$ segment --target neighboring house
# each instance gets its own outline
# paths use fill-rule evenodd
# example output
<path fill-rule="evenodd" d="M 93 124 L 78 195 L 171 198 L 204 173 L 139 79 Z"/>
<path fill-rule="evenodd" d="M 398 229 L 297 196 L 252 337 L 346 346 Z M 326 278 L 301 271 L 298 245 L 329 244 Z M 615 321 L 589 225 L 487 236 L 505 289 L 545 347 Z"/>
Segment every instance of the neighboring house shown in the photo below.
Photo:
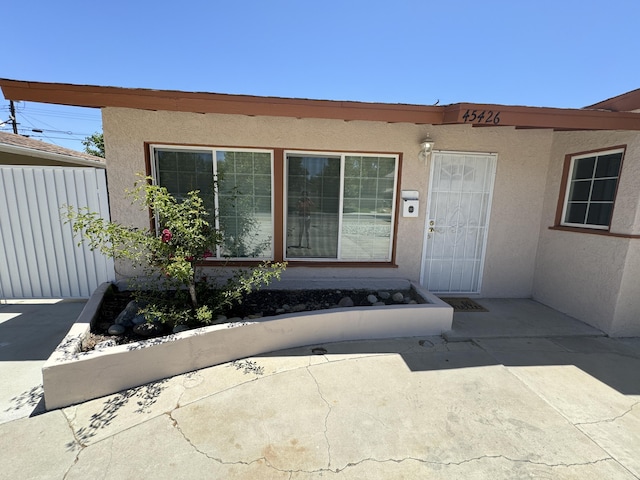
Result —
<path fill-rule="evenodd" d="M 106 185 L 105 164 L 101 158 L 14 134 L 0 132 L 0 300 L 23 298 L 59 298 L 88 297 L 99 284 L 115 278 L 113 262 L 87 247 L 78 247 L 70 227 L 61 216 L 61 207 L 66 204 L 76 207 L 88 207 L 108 218 L 108 202 Z"/>
<path fill-rule="evenodd" d="M 437 294 L 511 298 L 530 297 L 619 337 L 640 334 L 640 89 L 580 110 L 462 103 L 444 106 L 428 106 L 275 98 L 0 80 L 0 86 L 8 99 L 102 108 L 112 219 L 148 228 L 148 215 L 132 206 L 123 193 L 134 183 L 136 173 L 147 173 L 178 196 L 198 188 L 226 231 L 226 243 L 211 260 L 210 265 L 241 265 L 255 259 L 287 260 L 289 278 L 400 277 L 416 280 Z"/>
<path fill-rule="evenodd" d="M 4 165 L 61 166 L 73 167 L 84 166 L 98 168 L 105 168 L 104 159 L 84 153 L 12 133 L 0 132 L 0 164 Z"/>

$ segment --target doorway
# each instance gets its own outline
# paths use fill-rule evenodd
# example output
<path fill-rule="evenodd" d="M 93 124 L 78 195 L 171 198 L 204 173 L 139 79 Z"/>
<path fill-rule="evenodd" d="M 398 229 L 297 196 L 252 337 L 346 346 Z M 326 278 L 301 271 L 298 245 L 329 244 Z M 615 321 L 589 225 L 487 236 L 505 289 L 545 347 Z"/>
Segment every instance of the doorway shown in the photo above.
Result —
<path fill-rule="evenodd" d="M 421 284 L 433 293 L 464 294 L 480 294 L 497 157 L 493 154 L 446 152 L 433 152 L 431 164 L 429 192 L 424 236 L 421 275 Z"/>

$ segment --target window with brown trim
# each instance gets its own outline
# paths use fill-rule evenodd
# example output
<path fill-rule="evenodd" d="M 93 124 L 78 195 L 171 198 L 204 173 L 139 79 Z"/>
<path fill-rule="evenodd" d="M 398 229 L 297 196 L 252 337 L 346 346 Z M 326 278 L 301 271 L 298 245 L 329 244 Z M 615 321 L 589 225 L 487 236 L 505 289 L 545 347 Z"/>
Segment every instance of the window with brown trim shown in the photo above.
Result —
<path fill-rule="evenodd" d="M 227 148 L 150 145 L 151 173 L 155 181 L 169 190 L 178 200 L 192 190 L 199 190 L 217 228 L 223 233 L 224 243 L 218 247 L 212 259 L 241 260 L 283 260 L 320 263 L 353 262 L 392 263 L 395 234 L 396 196 L 400 162 L 397 154 L 292 151 L 238 148 Z"/>
<path fill-rule="evenodd" d="M 158 184 L 165 187 L 178 201 L 191 191 L 198 190 L 209 212 L 216 229 L 224 232 L 223 243 L 217 246 L 212 259 L 273 259 L 273 228 L 272 187 L 273 152 L 267 150 L 194 148 L 184 147 L 152 146 L 152 175 Z"/>
<path fill-rule="evenodd" d="M 561 226 L 605 230 L 609 229 L 613 212 L 624 151 L 624 147 L 580 154 L 567 155 L 565 162 L 565 171 L 563 177 L 563 192 L 561 192 L 562 203 L 559 207 L 559 216 L 557 224 Z"/>
<path fill-rule="evenodd" d="M 285 152 L 286 172 L 286 258 L 295 260 L 391 262 L 395 216 L 395 201 L 398 167 L 398 156 L 392 155 L 298 152 Z"/>

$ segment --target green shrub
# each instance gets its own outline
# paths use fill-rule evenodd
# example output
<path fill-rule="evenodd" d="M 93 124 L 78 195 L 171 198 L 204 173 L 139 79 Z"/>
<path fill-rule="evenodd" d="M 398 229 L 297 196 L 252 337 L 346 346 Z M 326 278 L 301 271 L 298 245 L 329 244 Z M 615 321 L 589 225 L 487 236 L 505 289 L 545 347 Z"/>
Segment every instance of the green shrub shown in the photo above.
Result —
<path fill-rule="evenodd" d="M 143 230 L 108 221 L 86 208 L 76 209 L 72 206 L 64 206 L 66 219 L 71 223 L 75 235 L 81 238 L 80 243 L 87 242 L 92 250 L 96 249 L 115 260 L 122 259 L 130 261 L 133 267 L 141 270 L 135 291 L 147 320 L 158 320 L 174 324 L 188 324 L 203 325 L 210 324 L 216 316 L 237 302 L 241 302 L 243 295 L 261 287 L 279 278 L 287 264 L 264 262 L 257 266 L 236 271 L 222 286 L 201 272 L 203 263 L 224 242 L 224 232 L 215 228 L 215 219 L 212 219 L 197 191 L 189 192 L 182 201 L 177 201 L 165 187 L 152 184 L 150 177 L 142 177 L 128 193 L 136 204 L 150 211 L 158 227 L 154 230 Z"/>

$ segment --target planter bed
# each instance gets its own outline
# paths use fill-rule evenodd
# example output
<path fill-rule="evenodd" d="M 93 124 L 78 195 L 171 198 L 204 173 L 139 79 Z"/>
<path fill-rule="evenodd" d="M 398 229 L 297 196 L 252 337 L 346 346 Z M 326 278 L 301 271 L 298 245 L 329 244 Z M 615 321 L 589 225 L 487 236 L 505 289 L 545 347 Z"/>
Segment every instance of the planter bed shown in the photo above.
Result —
<path fill-rule="evenodd" d="M 226 362 L 288 348 L 332 342 L 401 337 L 439 335 L 452 327 L 453 309 L 420 286 L 404 280 L 331 279 L 327 281 L 304 282 L 308 289 L 333 288 L 358 288 L 412 290 L 422 303 L 407 305 L 359 306 L 293 313 L 209 326 L 137 342 L 97 349 L 87 352 L 80 352 L 81 341 L 89 334 L 91 322 L 98 314 L 105 294 L 111 284 L 102 284 L 92 296 L 74 325 L 43 367 L 43 378 L 45 405 L 48 410 L 67 406 L 175 375 Z M 300 282 L 283 282 L 277 283 L 277 289 L 300 289 Z"/>

